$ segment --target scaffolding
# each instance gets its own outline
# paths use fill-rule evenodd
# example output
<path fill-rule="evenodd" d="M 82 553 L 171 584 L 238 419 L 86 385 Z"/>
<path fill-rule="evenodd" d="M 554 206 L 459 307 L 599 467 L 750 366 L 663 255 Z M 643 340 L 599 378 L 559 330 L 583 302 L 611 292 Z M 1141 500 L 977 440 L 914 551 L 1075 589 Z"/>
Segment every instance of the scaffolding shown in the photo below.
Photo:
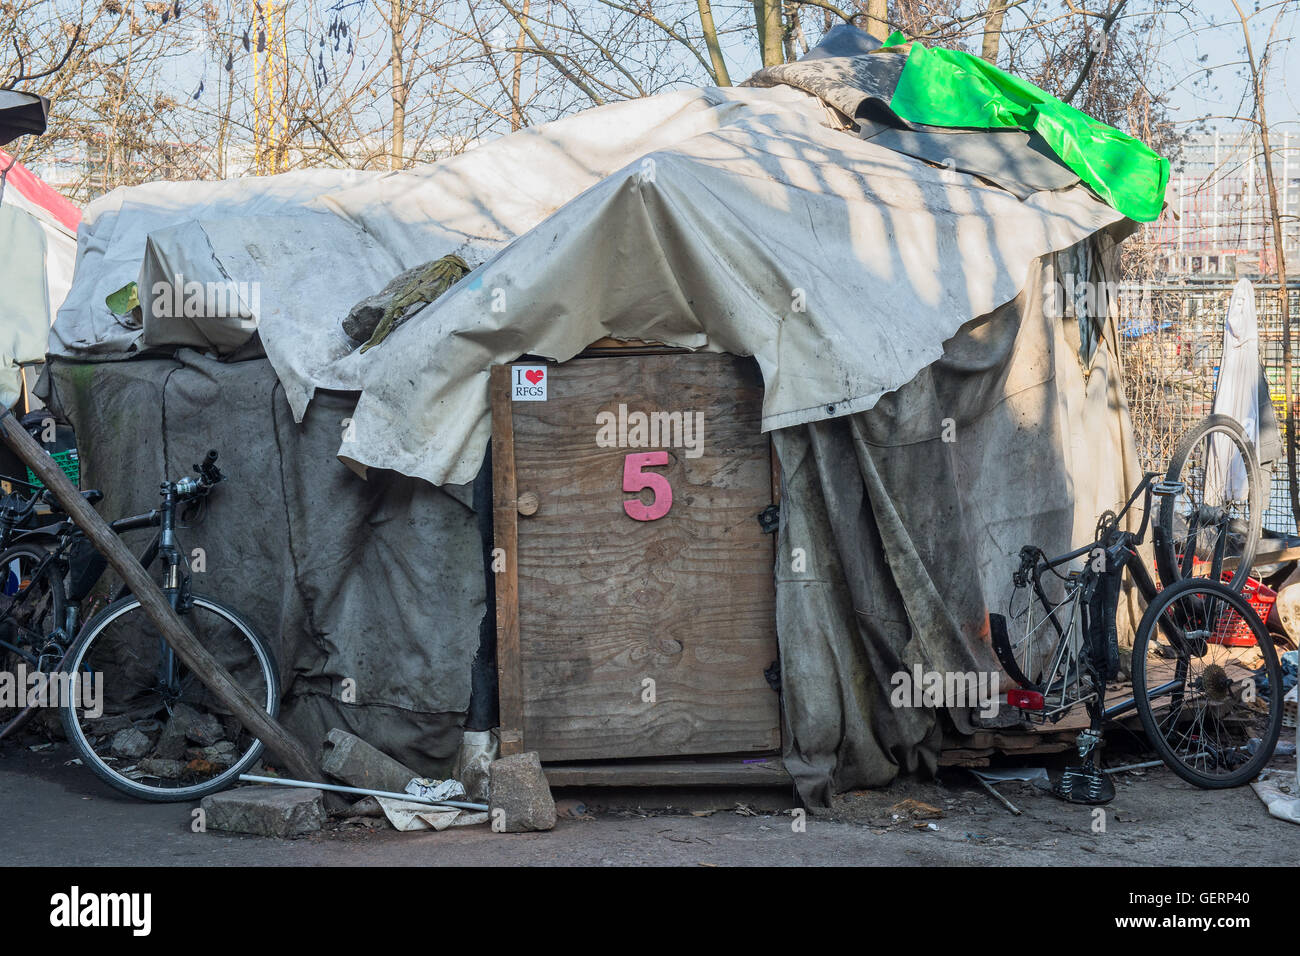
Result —
<path fill-rule="evenodd" d="M 286 18 L 289 0 L 252 0 L 252 19 L 256 35 L 252 42 L 253 64 L 254 140 L 256 170 L 261 176 L 282 172 L 287 168 L 285 145 L 288 139 L 288 67 Z"/>

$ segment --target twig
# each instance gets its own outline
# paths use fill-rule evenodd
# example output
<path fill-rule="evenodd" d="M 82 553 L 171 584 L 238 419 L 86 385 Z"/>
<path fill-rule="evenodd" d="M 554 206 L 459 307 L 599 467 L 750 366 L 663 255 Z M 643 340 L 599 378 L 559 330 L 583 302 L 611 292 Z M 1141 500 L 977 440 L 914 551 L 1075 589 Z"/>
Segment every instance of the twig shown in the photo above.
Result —
<path fill-rule="evenodd" d="M 1014 815 L 1021 815 L 1021 811 L 978 774 L 970 770 L 972 776 L 980 783 L 982 787 L 1001 803 Z"/>

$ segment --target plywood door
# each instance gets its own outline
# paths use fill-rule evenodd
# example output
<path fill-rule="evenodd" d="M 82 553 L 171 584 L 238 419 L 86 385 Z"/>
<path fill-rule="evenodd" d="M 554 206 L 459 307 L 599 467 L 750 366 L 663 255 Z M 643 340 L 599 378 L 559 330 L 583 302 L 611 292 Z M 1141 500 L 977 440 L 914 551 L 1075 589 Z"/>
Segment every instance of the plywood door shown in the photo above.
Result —
<path fill-rule="evenodd" d="M 536 513 L 517 517 L 517 675 L 503 682 L 503 728 L 509 723 L 506 694 L 520 695 L 523 746 L 551 761 L 769 750 L 779 747 L 778 698 L 762 674 L 777 657 L 774 621 L 773 536 L 762 533 L 756 516 L 772 501 L 769 441 L 760 433 L 761 382 L 751 362 L 727 356 L 674 354 L 587 358 L 548 368 L 548 400 L 509 403 L 515 493 L 524 501 L 536 495 Z M 662 476 L 671 488 L 672 504 L 662 516 L 640 521 L 629 516 L 625 502 L 653 507 L 658 495 L 623 491 L 627 456 L 664 451 L 667 464 L 644 467 L 643 472 Z M 659 448 L 633 445 L 641 437 L 635 412 L 680 413 L 704 425 L 698 451 L 682 446 L 696 431 L 684 432 L 669 418 Z M 602 412 L 617 420 L 624 405 L 623 445 Z M 497 375 L 493 387 L 500 388 L 508 376 Z"/>

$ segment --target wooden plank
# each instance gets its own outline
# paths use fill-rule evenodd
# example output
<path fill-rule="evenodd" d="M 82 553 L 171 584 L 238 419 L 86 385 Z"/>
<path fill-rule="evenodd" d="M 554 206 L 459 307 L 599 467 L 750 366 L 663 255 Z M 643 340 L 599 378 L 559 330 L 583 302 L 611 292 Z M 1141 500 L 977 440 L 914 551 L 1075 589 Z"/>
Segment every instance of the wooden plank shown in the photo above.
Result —
<path fill-rule="evenodd" d="M 765 758 L 724 758 L 681 760 L 624 760 L 581 763 L 546 763 L 543 768 L 548 782 L 552 787 L 578 786 L 599 787 L 712 786 L 790 786 L 792 782 L 778 755 Z"/>
<path fill-rule="evenodd" d="M 1300 560 L 1300 547 L 1286 547 L 1280 544 L 1269 546 L 1268 542 L 1264 542 L 1259 549 L 1252 560 L 1252 568 L 1264 565 Z M 1238 557 L 1229 556 L 1224 559 L 1223 566 L 1225 570 L 1234 570 L 1240 562 Z"/>
<path fill-rule="evenodd" d="M 990 765 L 990 758 L 996 751 L 992 748 L 969 749 L 953 747 L 955 748 L 945 748 L 941 753 L 938 763 L 939 767 L 986 767 Z"/>
<path fill-rule="evenodd" d="M 521 674 L 518 599 L 517 497 L 510 384 L 510 366 L 492 366 L 490 373 L 491 403 L 493 419 L 492 452 L 494 509 L 494 561 L 500 556 L 504 566 L 496 572 L 497 658 L 501 755 L 508 755 L 523 752 L 524 713 Z"/>
<path fill-rule="evenodd" d="M 779 505 L 781 501 L 781 486 L 782 476 L 780 463 L 774 444 L 769 437 L 769 450 L 771 473 L 771 494 L 773 504 Z M 773 536 L 775 542 L 776 532 Z"/>
<path fill-rule="evenodd" d="M 526 745 L 550 761 L 774 750 L 780 746 L 778 698 L 762 673 L 777 657 L 774 618 L 774 537 L 762 535 L 756 516 L 772 501 L 769 439 L 761 433 L 761 381 L 752 363 L 725 355 L 697 354 L 594 358 L 551 367 L 547 402 L 516 402 L 512 410 L 517 489 L 538 495 L 539 509 L 518 522 L 518 602 Z M 703 449 L 664 447 L 669 463 L 646 470 L 668 478 L 674 505 L 658 520 L 634 521 L 623 508 L 636 497 L 622 490 L 625 458 L 642 446 L 610 447 L 597 441 L 598 413 L 618 414 L 620 404 L 631 411 L 704 413 Z"/>

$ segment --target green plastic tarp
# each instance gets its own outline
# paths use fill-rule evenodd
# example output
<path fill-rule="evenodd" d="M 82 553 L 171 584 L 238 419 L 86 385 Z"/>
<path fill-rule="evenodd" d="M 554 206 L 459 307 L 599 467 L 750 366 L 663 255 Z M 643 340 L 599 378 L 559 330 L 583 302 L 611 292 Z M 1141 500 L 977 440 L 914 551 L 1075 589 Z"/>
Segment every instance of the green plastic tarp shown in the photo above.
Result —
<path fill-rule="evenodd" d="M 1058 157 L 1107 203 L 1134 221 L 1154 221 L 1161 212 L 1170 164 L 1142 142 L 1069 106 L 1030 83 L 1006 73 L 983 60 L 965 52 L 926 47 L 912 40 L 907 61 L 889 105 L 904 120 L 933 126 L 986 129 L 1011 127 L 1038 132 Z M 898 31 L 885 42 L 884 48 L 899 46 L 909 41 Z"/>

